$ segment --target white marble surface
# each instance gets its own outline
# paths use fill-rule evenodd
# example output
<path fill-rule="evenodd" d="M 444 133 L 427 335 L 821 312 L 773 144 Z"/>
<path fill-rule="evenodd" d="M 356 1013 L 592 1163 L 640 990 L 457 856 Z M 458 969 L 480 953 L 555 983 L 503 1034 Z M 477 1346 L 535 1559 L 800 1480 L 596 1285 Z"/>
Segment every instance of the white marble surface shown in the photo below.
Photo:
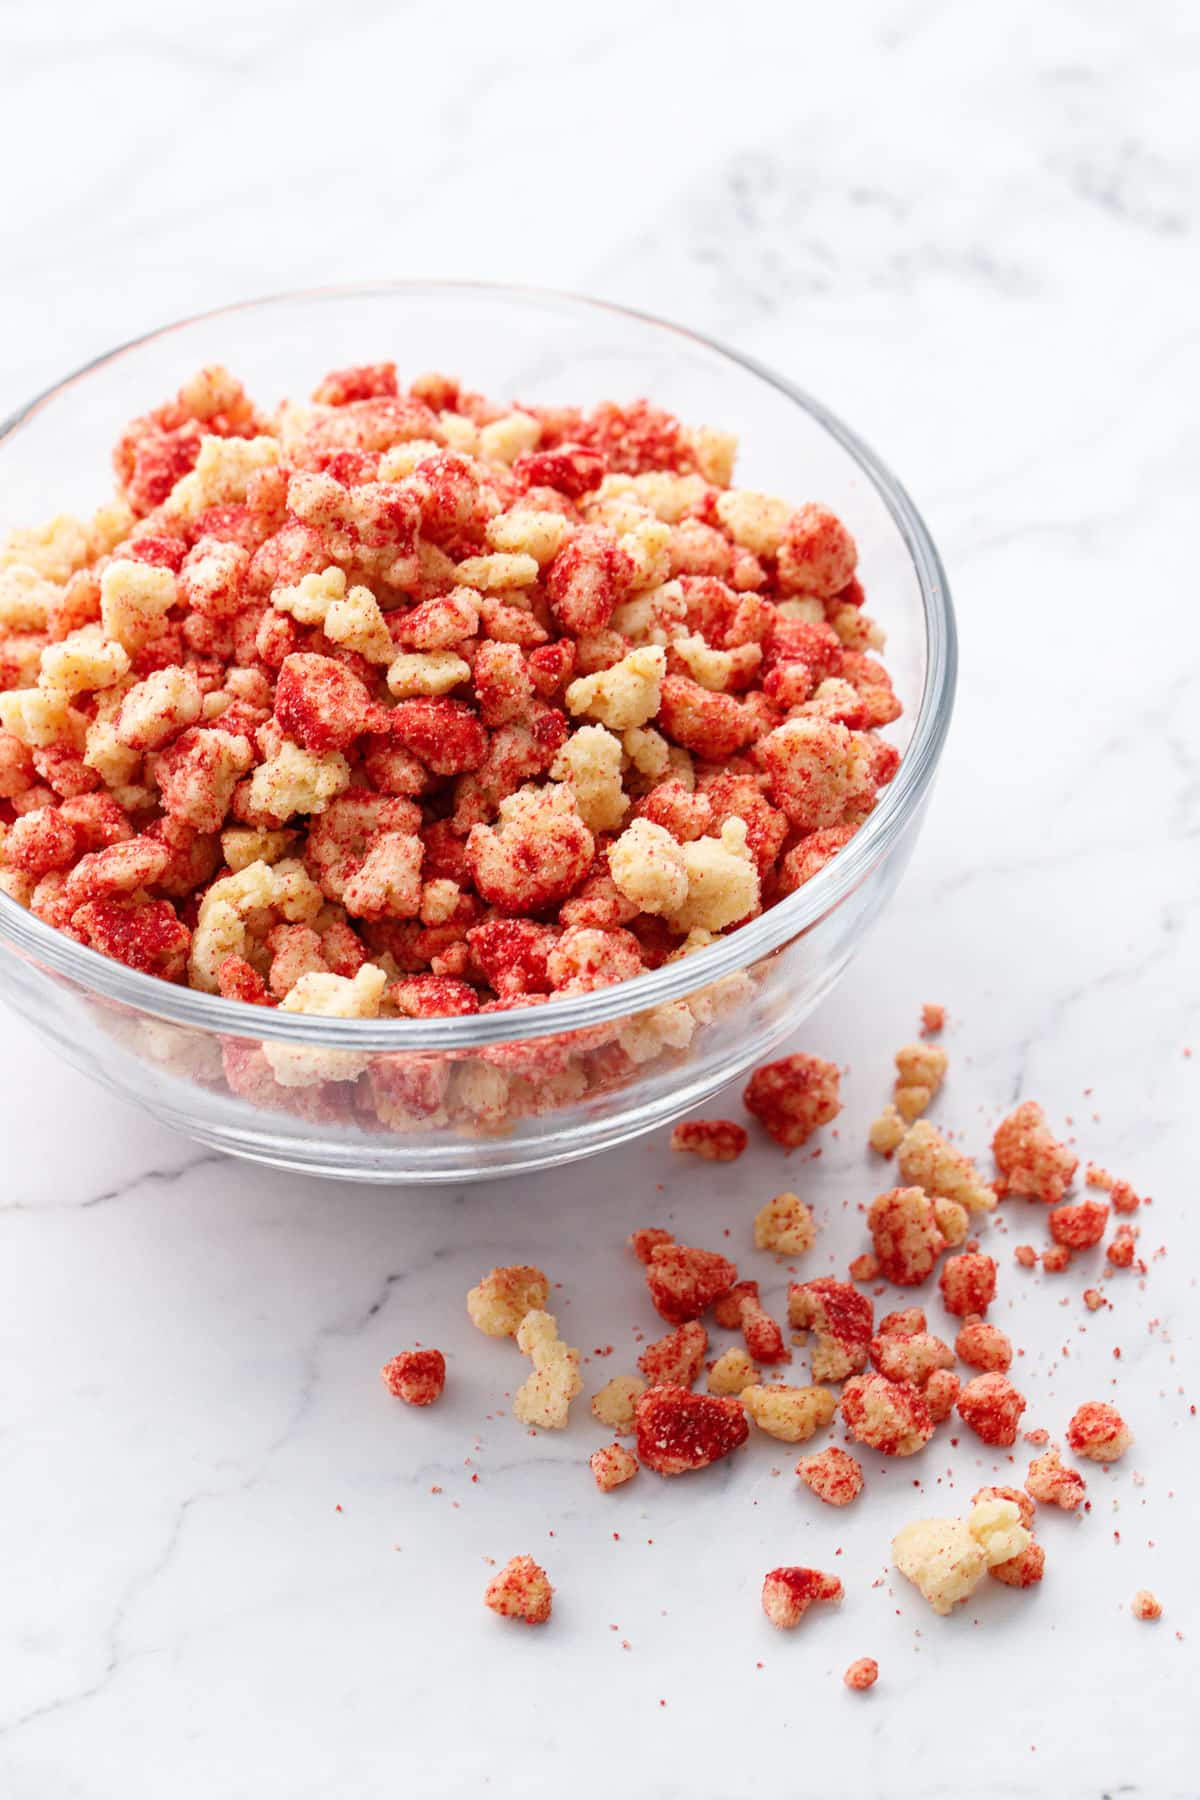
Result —
<path fill-rule="evenodd" d="M 572 1792 L 584 1796 L 1195 1794 L 1196 1473 L 1195 1166 L 1200 684 L 1194 611 L 1198 228 L 1195 18 L 1175 4 L 878 5 L 564 9 L 213 2 L 200 12 L 125 0 L 87 11 L 61 1 L 6 13 L 2 406 L 159 320 L 255 293 L 321 281 L 409 273 L 480 275 L 577 287 L 680 318 L 772 361 L 843 412 L 904 476 L 941 543 L 958 600 L 964 659 L 958 717 L 930 820 L 900 898 L 804 1043 L 851 1066 L 839 1139 L 807 1167 L 758 1146 L 731 1170 L 684 1164 L 654 1140 L 568 1173 L 449 1194 L 365 1192 L 272 1175 L 206 1156 L 56 1067 L 24 1026 L 2 1022 L 5 1162 L 0 1248 L 0 1788 L 6 1800 L 282 1800 Z M 1010 1247 L 1045 1227 L 1011 1207 L 993 1234 L 1032 1423 L 1060 1433 L 1075 1403 L 1115 1391 L 1139 1441 L 1118 1472 L 1094 1474 L 1090 1517 L 1046 1519 L 1047 1580 L 1032 1596 L 994 1590 L 949 1622 L 885 1575 L 889 1535 L 908 1516 L 959 1507 L 1002 1460 L 943 1436 L 916 1465 L 869 1466 L 869 1494 L 844 1517 L 820 1508 L 762 1442 L 706 1476 L 597 1495 L 582 1463 L 598 1438 L 583 1415 L 562 1438 L 529 1438 L 501 1413 L 518 1361 L 467 1325 L 462 1292 L 492 1261 L 538 1259 L 553 1273 L 572 1342 L 617 1346 L 588 1376 L 626 1369 L 652 1316 L 621 1238 L 650 1219 L 744 1252 L 752 1209 L 795 1181 L 826 1224 L 813 1265 L 844 1268 L 879 1176 L 856 1146 L 923 999 L 951 1007 L 953 1071 L 940 1115 L 982 1150 L 997 1110 L 1029 1094 L 1156 1202 L 1143 1219 L 1150 1274 L 1109 1281 L 1113 1312 L 1085 1313 L 1081 1268 L 1056 1282 L 1017 1271 Z M 487 1561 L 529 1549 L 559 1588 L 548 1631 L 508 1630 L 479 1607 Z M 805 1560 L 843 1575 L 845 1605 L 780 1637 L 757 1610 L 763 1570 Z M 388 1401 L 376 1367 L 416 1338 L 442 1345 L 452 1373 L 443 1405 L 419 1415 Z M 862 1653 L 883 1670 L 871 1696 L 847 1694 L 839 1674 Z M 1143 1584 L 1167 1607 L 1156 1627 L 1122 1610 Z M 778 1304 L 785 1276 L 759 1269 Z"/>

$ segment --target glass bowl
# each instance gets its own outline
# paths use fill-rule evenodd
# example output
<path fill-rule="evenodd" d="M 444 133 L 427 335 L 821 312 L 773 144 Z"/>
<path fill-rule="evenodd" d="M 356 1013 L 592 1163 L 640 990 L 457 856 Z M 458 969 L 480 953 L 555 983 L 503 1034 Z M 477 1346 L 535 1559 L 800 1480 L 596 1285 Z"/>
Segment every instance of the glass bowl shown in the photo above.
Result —
<path fill-rule="evenodd" d="M 263 1010 L 145 977 L 77 944 L 0 894 L 0 967 L 5 998 L 75 1067 L 202 1143 L 288 1169 L 379 1182 L 461 1182 L 550 1166 L 595 1153 L 672 1120 L 769 1055 L 832 988 L 894 891 L 918 832 L 952 711 L 956 660 L 953 612 L 938 554 L 909 497 L 876 456 L 817 402 L 753 362 L 697 335 L 648 316 L 567 294 L 478 284 L 410 281 L 296 293 L 226 308 L 167 327 L 98 359 L 25 407 L 0 431 L 0 528 L 33 523 L 64 509 L 86 513 L 105 500 L 109 451 L 126 421 L 156 405 L 203 363 L 224 362 L 264 404 L 306 392 L 329 367 L 393 357 L 408 374 L 440 367 L 499 399 L 582 404 L 647 396 L 689 421 L 737 431 L 739 484 L 830 504 L 855 534 L 869 609 L 888 633 L 887 662 L 906 712 L 889 734 L 904 752 L 898 773 L 850 844 L 796 893 L 714 946 L 614 988 L 513 1013 L 430 1020 L 333 1021 Z M 363 1071 L 381 1058 L 397 1100 L 396 1120 L 386 1129 L 361 1109 Z M 262 1046 L 274 1061 L 320 1074 L 314 1085 L 278 1087 Z"/>

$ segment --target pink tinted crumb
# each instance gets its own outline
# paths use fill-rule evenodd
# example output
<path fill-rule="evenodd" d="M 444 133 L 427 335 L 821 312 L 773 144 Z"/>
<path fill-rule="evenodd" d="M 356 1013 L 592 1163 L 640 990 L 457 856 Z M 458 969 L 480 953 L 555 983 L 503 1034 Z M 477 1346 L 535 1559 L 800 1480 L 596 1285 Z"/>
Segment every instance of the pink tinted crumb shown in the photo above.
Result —
<path fill-rule="evenodd" d="M 821 1452 L 801 1459 L 795 1467 L 795 1472 L 802 1482 L 824 1503 L 839 1508 L 850 1504 L 862 1491 L 864 1480 L 862 1466 L 853 1456 L 836 1446 L 830 1446 Z"/>
<path fill-rule="evenodd" d="M 869 1656 L 855 1660 L 846 1670 L 843 1679 L 844 1683 L 849 1689 L 860 1692 L 869 1690 L 878 1680 L 879 1670 L 877 1661 Z"/>
<path fill-rule="evenodd" d="M 1109 1462 L 1117 1460 L 1133 1442 L 1133 1435 L 1117 1410 L 1108 1403 L 1092 1401 L 1081 1405 L 1072 1417 L 1067 1429 L 1067 1442 L 1075 1453 L 1096 1461 Z"/>
<path fill-rule="evenodd" d="M 1026 1491 L 1037 1501 L 1070 1512 L 1076 1511 L 1086 1497 L 1086 1480 L 1079 1471 L 1064 1464 L 1056 1447 L 1051 1447 L 1041 1456 L 1031 1462 L 1025 1481 Z"/>
<path fill-rule="evenodd" d="M 798 1053 L 761 1066 L 755 1070 L 743 1093 L 743 1103 L 773 1139 L 787 1149 L 802 1146 L 817 1128 L 831 1121 L 841 1109 L 839 1094 L 840 1073 L 836 1065 L 814 1056 Z"/>
<path fill-rule="evenodd" d="M 636 1229 L 630 1236 L 628 1242 L 638 1259 L 644 1264 L 650 1263 L 654 1250 L 660 1245 L 668 1245 L 674 1243 L 674 1235 L 662 1228 L 649 1227 Z"/>
<path fill-rule="evenodd" d="M 1028 1101 L 1018 1106 L 998 1127 L 993 1139 L 993 1152 L 1007 1192 L 1054 1204 L 1059 1202 L 1074 1176 L 1079 1159 L 1048 1130 L 1042 1108 L 1036 1102 Z"/>
<path fill-rule="evenodd" d="M 646 1264 L 646 1280 L 652 1301 L 661 1316 L 671 1324 L 681 1324 L 696 1318 L 715 1300 L 737 1282 L 737 1266 L 717 1253 L 672 1242 L 653 1244 Z"/>
<path fill-rule="evenodd" d="M 678 1152 L 690 1152 L 708 1161 L 725 1162 L 736 1160 L 746 1149 L 748 1139 L 746 1130 L 735 1122 L 727 1120 L 691 1120 L 678 1123 L 671 1133 L 671 1149 Z"/>
<path fill-rule="evenodd" d="M 771 1623 L 780 1629 L 793 1629 L 814 1602 L 837 1603 L 843 1597 L 843 1586 L 838 1578 L 810 1568 L 795 1566 L 784 1566 L 769 1572 L 764 1580 L 762 1592 L 763 1609 Z"/>
<path fill-rule="evenodd" d="M 984 1315 L 995 1295 L 997 1266 L 993 1257 L 980 1253 L 968 1252 L 947 1258 L 938 1279 L 945 1309 L 954 1316 Z"/>
<path fill-rule="evenodd" d="M 650 1385 L 673 1385 L 690 1387 L 698 1377 L 708 1348 L 708 1337 L 705 1328 L 696 1319 L 686 1323 L 656 1342 L 647 1345 L 638 1358 L 638 1366 Z"/>
<path fill-rule="evenodd" d="M 941 1004 L 933 1003 L 924 1003 L 922 1007 L 921 1022 L 921 1035 L 925 1037 L 936 1035 L 944 1029 L 946 1018 L 945 1008 Z"/>
<path fill-rule="evenodd" d="M 1027 1401 L 1004 1374 L 986 1373 L 975 1377 L 964 1385 L 958 1401 L 957 1410 L 970 1429 L 985 1443 L 999 1447 L 1009 1447 L 1015 1442 L 1020 1415 L 1026 1408 Z"/>
<path fill-rule="evenodd" d="M 1107 1205 L 1094 1200 L 1084 1200 L 1053 1209 L 1048 1216 L 1050 1232 L 1055 1243 L 1076 1250 L 1091 1248 L 1101 1241 L 1106 1227 L 1109 1209 Z"/>
<path fill-rule="evenodd" d="M 935 1370 L 927 1382 L 923 1391 L 924 1403 L 935 1425 L 944 1422 L 951 1415 L 963 1387 L 960 1379 L 952 1370 Z"/>
<path fill-rule="evenodd" d="M 1124 1269 L 1133 1266 L 1136 1249 L 1136 1231 L 1128 1225 L 1121 1225 L 1117 1229 L 1113 1239 L 1106 1248 L 1106 1260 L 1112 1267 Z"/>
<path fill-rule="evenodd" d="M 625 1446 L 615 1442 L 594 1452 L 588 1461 L 598 1488 L 603 1492 L 608 1492 L 632 1479 L 638 1471 L 639 1465 L 637 1459 Z"/>
<path fill-rule="evenodd" d="M 445 1386 L 446 1368 L 444 1356 L 435 1349 L 402 1352 L 389 1361 L 381 1371 L 382 1378 L 390 1393 L 408 1404 L 421 1407 L 433 1404 L 441 1395 Z"/>
<path fill-rule="evenodd" d="M 1163 1609 L 1161 1604 L 1150 1590 L 1140 1589 L 1135 1594 L 1130 1608 L 1135 1618 L 1142 1621 L 1155 1621 L 1162 1616 Z"/>
<path fill-rule="evenodd" d="M 487 1586 L 484 1598 L 485 1605 L 502 1617 L 517 1619 L 530 1625 L 547 1622 L 551 1614 L 553 1590 L 543 1569 L 528 1554 L 512 1557 Z"/>

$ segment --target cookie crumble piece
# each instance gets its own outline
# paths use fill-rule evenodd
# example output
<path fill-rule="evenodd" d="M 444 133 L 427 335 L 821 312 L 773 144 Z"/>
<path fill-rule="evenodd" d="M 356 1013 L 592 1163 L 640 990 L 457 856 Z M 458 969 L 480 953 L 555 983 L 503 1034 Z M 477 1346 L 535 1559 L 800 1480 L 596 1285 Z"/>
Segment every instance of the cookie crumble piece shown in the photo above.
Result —
<path fill-rule="evenodd" d="M 517 1620 L 532 1625 L 545 1623 L 551 1616 L 553 1590 L 544 1570 L 529 1555 L 520 1555 L 512 1558 L 489 1583 L 484 1596 L 485 1605 L 500 1616 Z"/>
<path fill-rule="evenodd" d="M 746 1130 L 735 1122 L 727 1120 L 689 1120 L 677 1124 L 672 1131 L 670 1146 L 675 1152 L 690 1152 L 708 1161 L 731 1162 L 741 1156 L 747 1146 L 748 1138 Z"/>
<path fill-rule="evenodd" d="M 993 1152 L 1006 1192 L 1057 1205 L 1072 1182 L 1078 1165 L 1078 1157 L 1055 1138 L 1046 1125 L 1044 1111 L 1037 1102 L 1027 1101 L 1019 1105 L 999 1126 L 993 1138 Z"/>
<path fill-rule="evenodd" d="M 816 1382 L 838 1382 L 865 1369 L 873 1330 L 874 1310 L 871 1300 L 857 1291 L 852 1284 L 821 1276 L 810 1282 L 789 1285 L 787 1311 L 789 1325 L 796 1331 L 813 1330 L 816 1339 L 811 1358 L 811 1373 Z"/>
<path fill-rule="evenodd" d="M 649 1386 L 677 1386 L 690 1388 L 697 1379 L 708 1349 L 708 1336 L 704 1327 L 696 1320 L 691 1320 L 645 1348 L 638 1360 L 638 1365 Z"/>
<path fill-rule="evenodd" d="M 986 1373 L 972 1378 L 963 1387 L 957 1403 L 957 1409 L 965 1424 L 985 1443 L 999 1447 L 1009 1447 L 1015 1443 L 1019 1420 L 1027 1405 L 1026 1400 L 1004 1374 Z"/>
<path fill-rule="evenodd" d="M 813 1569 L 796 1566 L 784 1566 L 769 1572 L 764 1580 L 762 1592 L 763 1609 L 771 1623 L 779 1629 L 793 1629 L 813 1602 L 834 1603 L 842 1600 L 844 1589 L 838 1578 Z"/>
<path fill-rule="evenodd" d="M 578 1349 L 566 1345 L 559 1337 L 554 1317 L 540 1308 L 526 1313 L 516 1333 L 518 1346 L 533 1362 L 533 1372 L 513 1396 L 513 1416 L 528 1426 L 562 1430 L 567 1425 L 570 1401 L 582 1390 Z"/>
<path fill-rule="evenodd" d="M 785 1148 L 801 1147 L 819 1127 L 830 1122 L 841 1109 L 839 1094 L 840 1073 L 837 1066 L 812 1055 L 797 1053 L 758 1067 L 744 1090 L 743 1103 L 773 1139 Z"/>
<path fill-rule="evenodd" d="M 446 1366 L 443 1354 L 435 1349 L 402 1352 L 390 1360 L 382 1369 L 381 1376 L 390 1393 L 410 1405 L 425 1406 L 432 1404 L 441 1396 L 445 1386 Z"/>
<path fill-rule="evenodd" d="M 594 1452 L 588 1460 L 598 1488 L 603 1492 L 608 1492 L 632 1479 L 638 1471 L 639 1465 L 636 1457 L 620 1443 L 615 1442 Z"/>
<path fill-rule="evenodd" d="M 788 1443 L 804 1442 L 833 1421 L 837 1409 L 837 1399 L 830 1389 L 818 1386 L 794 1387 L 783 1385 L 751 1385 L 742 1390 L 740 1399 L 750 1417 L 760 1430 L 777 1439 Z"/>
<path fill-rule="evenodd" d="M 728 1455 L 746 1441 L 749 1431 L 745 1413 L 739 1399 L 696 1394 L 681 1387 L 657 1387 L 648 1389 L 635 1404 L 637 1453 L 641 1464 L 664 1476 L 675 1476 L 699 1470 Z"/>
<path fill-rule="evenodd" d="M 894 1091 L 894 1104 L 903 1119 L 910 1124 L 926 1111 L 942 1084 L 948 1067 L 948 1055 L 942 1047 L 924 1042 L 905 1045 L 895 1055 L 897 1075 Z"/>
<path fill-rule="evenodd" d="M 1026 1491 L 1039 1503 L 1057 1506 L 1063 1510 L 1073 1512 L 1082 1504 L 1086 1496 L 1086 1480 L 1080 1472 L 1063 1464 L 1057 1447 L 1052 1446 L 1031 1462 L 1025 1481 Z"/>
<path fill-rule="evenodd" d="M 591 1407 L 594 1416 L 611 1430 L 624 1434 L 631 1433 L 634 1428 L 636 1402 L 647 1389 L 647 1383 L 638 1376 L 613 1376 L 593 1397 Z"/>
<path fill-rule="evenodd" d="M 782 1192 L 766 1203 L 754 1218 L 754 1240 L 756 1248 L 787 1257 L 803 1256 L 816 1242 L 816 1227 L 810 1207 L 794 1193 Z"/>
<path fill-rule="evenodd" d="M 1066 1435 L 1069 1446 L 1077 1454 L 1094 1461 L 1106 1463 L 1118 1460 L 1133 1442 L 1133 1435 L 1117 1410 L 1111 1405 L 1101 1402 L 1086 1402 L 1078 1408 L 1069 1422 Z"/>
<path fill-rule="evenodd" d="M 527 1312 L 542 1308 L 549 1295 L 549 1280 L 541 1270 L 526 1264 L 493 1268 L 467 1296 L 468 1313 L 476 1327 L 489 1336 L 515 1336 Z"/>
<path fill-rule="evenodd" d="M 848 1505 L 859 1495 L 864 1485 L 864 1476 L 861 1464 L 852 1455 L 836 1446 L 829 1446 L 823 1451 L 801 1459 L 795 1466 L 795 1472 L 802 1482 L 824 1503 L 839 1508 Z"/>

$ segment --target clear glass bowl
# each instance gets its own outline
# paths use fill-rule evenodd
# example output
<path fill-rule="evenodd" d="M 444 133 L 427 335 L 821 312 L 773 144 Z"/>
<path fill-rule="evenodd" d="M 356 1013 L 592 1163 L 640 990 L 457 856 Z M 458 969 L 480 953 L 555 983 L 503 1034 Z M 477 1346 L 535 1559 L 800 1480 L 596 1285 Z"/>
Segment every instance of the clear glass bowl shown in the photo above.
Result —
<path fill-rule="evenodd" d="M 0 431 L 0 528 L 33 523 L 63 509 L 87 513 L 105 499 L 110 449 L 125 421 L 159 403 L 202 363 L 225 362 L 264 404 L 305 393 L 327 368 L 391 357 L 409 374 L 440 367 L 499 399 L 581 404 L 646 395 L 690 421 L 737 431 L 739 484 L 830 504 L 854 531 L 870 610 L 888 632 L 887 662 L 906 712 L 889 734 L 904 751 L 898 774 L 852 842 L 798 892 L 713 947 L 615 988 L 514 1013 L 417 1022 L 320 1020 L 233 1003 L 140 975 L 75 943 L 0 894 L 0 963 L 4 996 L 71 1064 L 200 1142 L 284 1168 L 378 1182 L 465 1181 L 553 1165 L 597 1152 L 672 1120 L 768 1055 L 832 988 L 893 892 L 916 838 L 952 710 L 956 661 L 954 619 L 939 556 L 909 497 L 871 451 L 815 401 L 750 360 L 678 327 L 608 305 L 551 292 L 461 283 L 405 282 L 292 294 L 227 308 L 168 327 L 100 358 L 27 406 Z M 258 1102 L 231 1093 L 223 1069 L 264 1070 L 263 1043 L 320 1058 L 320 1086 L 277 1088 L 267 1073 Z M 362 1070 L 384 1057 L 404 1102 L 404 1122 L 385 1130 L 355 1103 Z"/>

